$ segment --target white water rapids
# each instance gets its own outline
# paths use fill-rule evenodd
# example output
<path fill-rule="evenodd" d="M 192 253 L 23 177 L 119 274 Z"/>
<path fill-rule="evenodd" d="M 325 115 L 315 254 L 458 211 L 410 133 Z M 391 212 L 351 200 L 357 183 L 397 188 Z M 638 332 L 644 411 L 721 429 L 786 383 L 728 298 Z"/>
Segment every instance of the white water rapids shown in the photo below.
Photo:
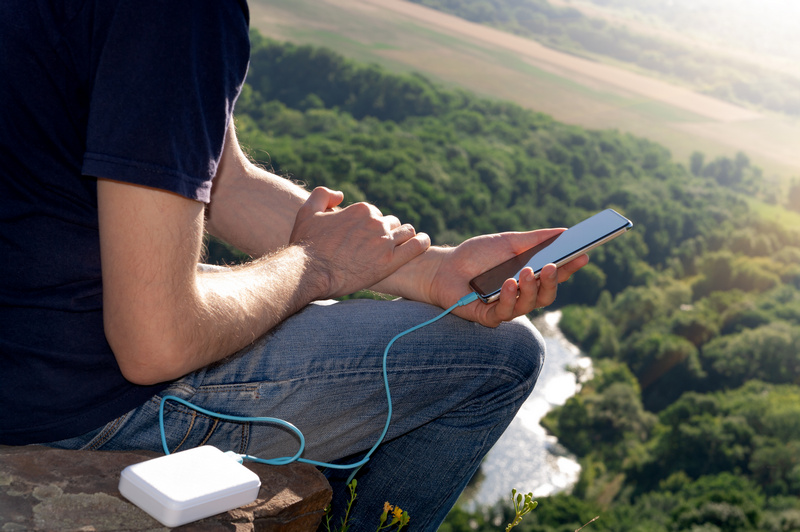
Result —
<path fill-rule="evenodd" d="M 506 431 L 483 461 L 478 477 L 466 490 L 459 504 L 466 509 L 474 509 L 476 505 L 482 506 L 493 505 L 502 499 L 510 500 L 512 487 L 523 494 L 532 492 L 535 497 L 542 497 L 571 489 L 580 475 L 580 466 L 573 456 L 540 426 L 540 420 L 553 406 L 562 405 L 580 388 L 576 376 L 568 367 L 580 367 L 584 376 L 591 373 L 591 362 L 589 358 L 582 356 L 578 348 L 567 341 L 557 326 L 561 315 L 557 310 L 546 314 L 534 321 L 546 341 L 546 360 L 534 390 Z"/>

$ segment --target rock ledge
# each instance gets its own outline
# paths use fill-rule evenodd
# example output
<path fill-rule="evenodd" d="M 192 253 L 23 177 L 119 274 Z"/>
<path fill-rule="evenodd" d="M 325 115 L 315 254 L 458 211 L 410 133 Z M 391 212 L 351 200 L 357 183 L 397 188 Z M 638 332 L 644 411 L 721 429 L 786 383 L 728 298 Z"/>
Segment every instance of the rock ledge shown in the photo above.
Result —
<path fill-rule="evenodd" d="M 38 530 L 95 532 L 112 531 L 159 531 L 170 530 L 122 497 L 117 488 L 121 471 L 129 465 L 159 456 L 159 453 L 143 451 L 127 452 L 77 451 L 53 449 L 41 446 L 0 447 L 0 531 L 7 532 Z M 274 466 L 245 462 L 247 467 L 259 475 L 262 484 L 257 500 L 247 506 L 172 529 L 185 532 L 230 531 L 244 532 L 249 531 L 301 532 L 316 530 L 331 498 L 331 489 L 325 477 L 311 465 L 296 463 L 284 466 Z"/>

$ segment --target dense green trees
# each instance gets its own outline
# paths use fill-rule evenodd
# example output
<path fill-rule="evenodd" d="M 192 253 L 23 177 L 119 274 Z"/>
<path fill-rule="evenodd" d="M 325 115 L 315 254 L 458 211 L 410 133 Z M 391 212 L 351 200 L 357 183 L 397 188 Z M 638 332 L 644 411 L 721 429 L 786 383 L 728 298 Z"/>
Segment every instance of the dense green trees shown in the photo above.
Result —
<path fill-rule="evenodd" d="M 664 148 L 642 139 L 610 131 L 590 131 L 554 122 L 551 118 L 505 102 L 490 101 L 456 90 L 445 90 L 416 75 L 394 76 L 374 66 L 357 65 L 327 50 L 274 43 L 254 34 L 251 72 L 236 109 L 240 140 L 255 160 L 292 179 L 343 190 L 349 203 L 366 199 L 431 235 L 435 243 L 456 243 L 477 233 L 570 225 L 606 207 L 615 207 L 634 221 L 633 231 L 591 253 L 591 264 L 560 288 L 556 307 L 563 307 L 562 330 L 594 359 L 596 377 L 561 408 L 550 413 L 543 423 L 582 461 L 583 473 L 573 493 L 544 498 L 519 530 L 573 530 L 600 514 L 590 530 L 800 531 L 800 232 L 765 222 L 749 212 L 743 193 L 758 190 L 761 175 L 742 154 L 708 163 L 697 153 L 685 165 L 675 162 Z M 494 510 L 471 516 L 456 510 L 444 530 L 496 530 Z M 241 260 L 213 240 L 208 253 L 218 260 Z"/>

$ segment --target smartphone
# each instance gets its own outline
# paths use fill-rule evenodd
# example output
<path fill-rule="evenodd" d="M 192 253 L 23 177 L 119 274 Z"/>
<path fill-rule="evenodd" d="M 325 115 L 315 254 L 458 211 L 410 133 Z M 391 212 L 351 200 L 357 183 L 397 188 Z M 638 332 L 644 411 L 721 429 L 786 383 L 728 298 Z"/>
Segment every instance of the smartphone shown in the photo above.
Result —
<path fill-rule="evenodd" d="M 499 298 L 501 288 L 506 279 L 513 278 L 518 281 L 521 270 L 529 266 L 537 279 L 542 268 L 550 263 L 560 266 L 598 246 L 618 236 L 632 228 L 632 222 L 612 209 L 606 209 L 578 223 L 560 234 L 545 241 L 472 279 L 468 284 L 483 302 L 490 303 Z"/>

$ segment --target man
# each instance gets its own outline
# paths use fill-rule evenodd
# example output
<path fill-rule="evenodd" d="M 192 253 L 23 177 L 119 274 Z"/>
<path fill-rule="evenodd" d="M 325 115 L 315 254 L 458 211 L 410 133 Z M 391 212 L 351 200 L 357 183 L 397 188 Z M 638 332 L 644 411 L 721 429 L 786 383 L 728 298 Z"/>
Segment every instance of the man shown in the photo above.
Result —
<path fill-rule="evenodd" d="M 231 115 L 245 75 L 249 54 L 247 7 L 244 0 L 11 0 L 0 6 L 0 401 L 0 444 L 38 443 L 82 449 L 161 449 L 157 412 L 161 396 L 174 394 L 212 411 L 245 416 L 272 416 L 295 423 L 307 437 L 306 458 L 347 463 L 373 446 L 384 424 L 387 406 L 381 376 L 381 352 L 395 334 L 429 319 L 470 291 L 466 281 L 487 268 L 559 232 L 555 230 L 476 237 L 453 249 L 430 246 L 428 236 L 365 203 L 341 208 L 343 194 L 320 187 L 310 193 L 252 165 L 239 148 Z M 537 282 L 529 272 L 505 283 L 500 300 L 492 305 L 475 302 L 395 343 L 387 360 L 395 413 L 386 439 L 359 474 L 359 496 L 352 531 L 372 526 L 386 499 L 406 509 L 419 530 L 434 530 L 533 387 L 543 359 L 542 340 L 523 315 L 554 300 L 557 285 L 587 262 L 582 257 L 558 271 L 550 264 Z M 204 444 L 266 458 L 294 455 L 298 441 L 280 428 L 266 424 L 224 422 L 171 402 L 166 409 L 166 436 L 171 452 Z M 210 271 L 197 269 L 205 230 L 257 257 L 247 265 Z M 392 302 L 328 300 L 366 288 L 405 298 Z M 344 491 L 333 477 L 336 511 Z"/>

